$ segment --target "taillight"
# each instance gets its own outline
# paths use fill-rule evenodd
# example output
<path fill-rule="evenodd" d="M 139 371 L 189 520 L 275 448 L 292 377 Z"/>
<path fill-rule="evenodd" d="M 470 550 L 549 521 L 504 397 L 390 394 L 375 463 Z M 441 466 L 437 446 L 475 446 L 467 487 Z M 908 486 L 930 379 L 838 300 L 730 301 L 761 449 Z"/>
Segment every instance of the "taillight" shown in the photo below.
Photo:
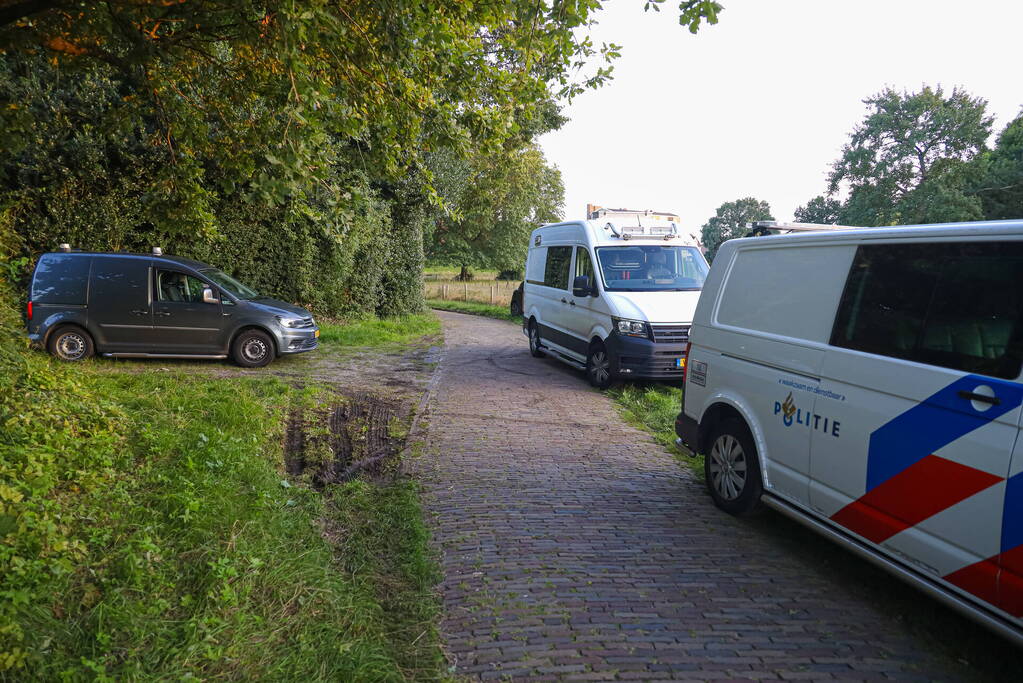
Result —
<path fill-rule="evenodd" d="M 32 320 L 33 314 L 33 302 L 28 300 L 27 305 L 27 318 L 28 320 Z"/>
<path fill-rule="evenodd" d="M 689 357 L 691 346 L 691 342 L 687 342 L 684 354 L 683 361 L 682 386 L 684 387 L 686 379 L 689 362 Z"/>

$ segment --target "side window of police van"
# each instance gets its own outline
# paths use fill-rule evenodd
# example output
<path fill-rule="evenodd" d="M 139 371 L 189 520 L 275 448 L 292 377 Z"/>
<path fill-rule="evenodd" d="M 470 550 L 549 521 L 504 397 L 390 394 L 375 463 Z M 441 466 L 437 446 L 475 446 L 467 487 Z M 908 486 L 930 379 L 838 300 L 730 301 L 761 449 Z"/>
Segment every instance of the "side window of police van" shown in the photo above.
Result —
<path fill-rule="evenodd" d="M 565 290 L 569 289 L 569 276 L 572 257 L 572 246 L 556 246 L 548 248 L 544 279 L 544 285 Z"/>
<path fill-rule="evenodd" d="M 573 279 L 573 283 L 575 277 L 584 276 L 588 276 L 591 286 L 594 282 L 594 273 L 591 260 L 588 252 L 585 247 L 576 247 L 576 257 L 574 274 Z"/>
<path fill-rule="evenodd" d="M 1010 379 L 1019 377 L 1023 355 L 1023 242 L 972 242 L 859 246 L 839 307 L 832 338 L 833 345 L 952 369 Z"/>

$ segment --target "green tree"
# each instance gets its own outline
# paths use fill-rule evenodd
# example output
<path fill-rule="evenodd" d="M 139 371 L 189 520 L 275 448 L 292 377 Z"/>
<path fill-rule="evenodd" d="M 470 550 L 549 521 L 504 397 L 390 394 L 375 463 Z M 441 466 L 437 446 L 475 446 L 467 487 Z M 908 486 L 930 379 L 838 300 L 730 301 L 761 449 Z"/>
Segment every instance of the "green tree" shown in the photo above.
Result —
<path fill-rule="evenodd" d="M 716 215 L 710 218 L 707 223 L 702 226 L 701 235 L 701 242 L 705 249 L 708 260 L 712 261 L 720 245 L 727 240 L 744 236 L 748 232 L 747 223 L 763 220 L 774 220 L 768 202 L 759 200 L 752 197 L 747 197 L 724 203 L 716 209 Z"/>
<path fill-rule="evenodd" d="M 829 224 L 834 224 L 839 222 L 842 206 L 841 202 L 831 197 L 819 195 L 812 199 L 804 206 L 797 207 L 794 213 L 794 217 L 797 222 Z"/>
<path fill-rule="evenodd" d="M 942 89 L 926 86 L 918 93 L 898 92 L 888 89 L 866 100 L 868 113 L 863 122 L 856 127 L 829 175 L 829 194 L 834 195 L 844 189 L 849 191 L 840 218 L 843 223 L 872 226 L 940 220 L 967 220 L 980 217 L 980 203 L 968 197 L 963 184 L 969 174 L 965 165 L 983 151 L 991 130 L 992 118 L 986 114 L 986 101 L 957 88 L 947 97 Z"/>
<path fill-rule="evenodd" d="M 504 155 L 477 155 L 467 161 L 445 159 L 444 175 L 456 214 L 438 217 L 428 237 L 427 258 L 434 261 L 460 265 L 462 279 L 470 276 L 471 268 L 517 269 L 522 267 L 528 246 L 529 232 L 539 224 L 560 220 L 563 212 L 564 189 L 560 171 L 548 163 L 539 148 L 532 145 Z"/>
<path fill-rule="evenodd" d="M 982 205 L 984 217 L 988 219 L 1023 219 L 1023 114 L 1007 125 L 997 139 L 994 149 L 977 160 L 979 177 L 972 188 L 972 193 L 978 197 Z"/>

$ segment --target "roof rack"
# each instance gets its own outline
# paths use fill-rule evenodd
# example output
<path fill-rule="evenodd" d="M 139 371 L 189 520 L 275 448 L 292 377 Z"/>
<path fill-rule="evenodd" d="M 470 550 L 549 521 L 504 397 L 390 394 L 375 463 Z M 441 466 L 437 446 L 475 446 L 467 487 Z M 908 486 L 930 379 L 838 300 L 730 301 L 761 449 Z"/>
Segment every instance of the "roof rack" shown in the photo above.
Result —
<path fill-rule="evenodd" d="M 603 226 L 604 230 L 608 230 L 616 237 L 624 240 L 628 240 L 635 236 L 649 238 L 661 238 L 667 241 L 675 238 L 679 236 L 678 228 L 675 222 L 670 222 L 666 225 L 644 225 L 641 221 L 637 219 L 637 225 L 617 225 L 611 221 L 607 221 Z"/>
<path fill-rule="evenodd" d="M 854 229 L 857 227 L 844 225 L 774 221 L 757 221 L 746 224 L 750 231 L 744 236 L 748 237 L 761 236 L 772 234 L 787 234 L 795 232 L 809 232 Z"/>

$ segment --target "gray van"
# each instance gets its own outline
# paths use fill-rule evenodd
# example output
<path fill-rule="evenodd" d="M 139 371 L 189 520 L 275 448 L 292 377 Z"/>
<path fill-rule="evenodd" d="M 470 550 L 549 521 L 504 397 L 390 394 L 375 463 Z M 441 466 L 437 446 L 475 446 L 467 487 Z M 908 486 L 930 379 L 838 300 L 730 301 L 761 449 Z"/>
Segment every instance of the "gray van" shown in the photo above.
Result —
<path fill-rule="evenodd" d="M 165 255 L 156 247 L 152 255 L 74 252 L 63 244 L 61 252 L 42 254 L 34 269 L 26 313 L 30 340 L 64 361 L 78 361 L 97 353 L 112 357 L 232 359 L 243 367 L 260 367 L 268 364 L 277 356 L 308 351 L 318 346 L 319 329 L 310 313 L 302 308 L 261 295 L 220 270 L 198 261 Z"/>

